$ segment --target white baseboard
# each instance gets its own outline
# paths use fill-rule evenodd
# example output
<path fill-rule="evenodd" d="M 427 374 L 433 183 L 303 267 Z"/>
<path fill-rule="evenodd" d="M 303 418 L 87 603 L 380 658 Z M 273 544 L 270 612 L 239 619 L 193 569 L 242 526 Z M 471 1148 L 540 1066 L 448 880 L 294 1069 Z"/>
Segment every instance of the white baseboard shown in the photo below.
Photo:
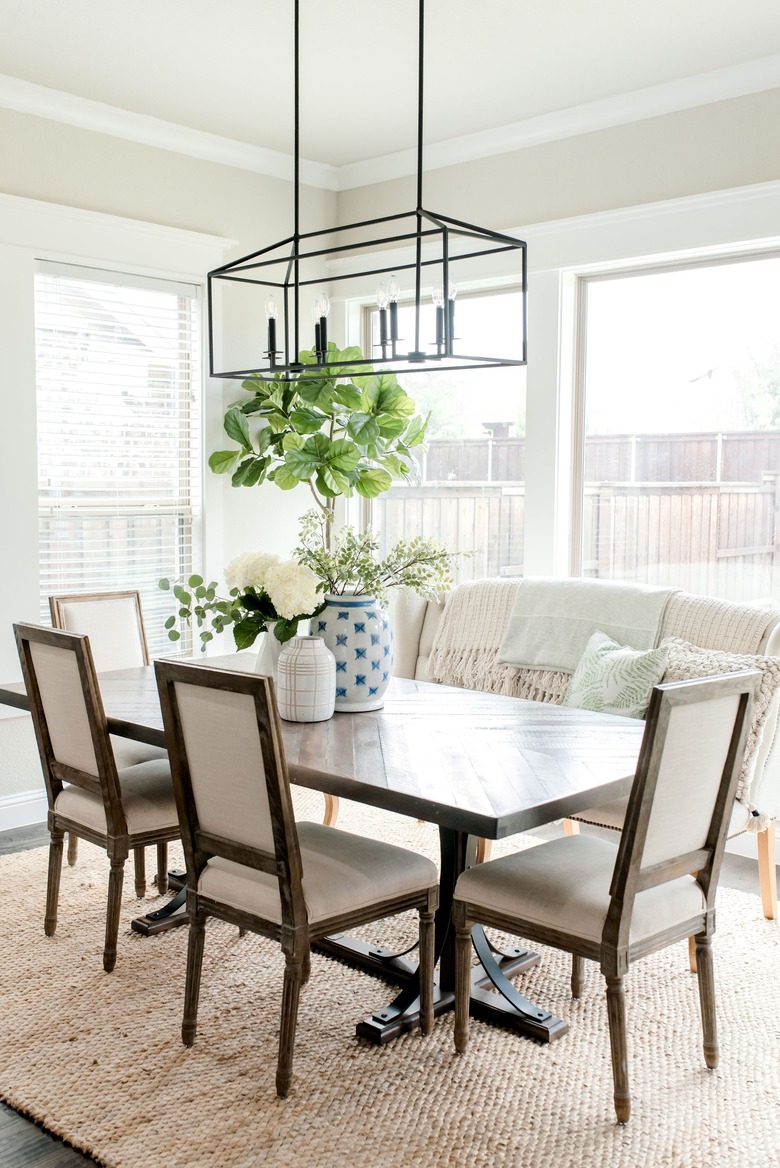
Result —
<path fill-rule="evenodd" d="M 10 830 L 41 823 L 45 824 L 47 820 L 48 808 L 46 793 L 42 790 L 34 790 L 0 797 L 0 831 Z"/>

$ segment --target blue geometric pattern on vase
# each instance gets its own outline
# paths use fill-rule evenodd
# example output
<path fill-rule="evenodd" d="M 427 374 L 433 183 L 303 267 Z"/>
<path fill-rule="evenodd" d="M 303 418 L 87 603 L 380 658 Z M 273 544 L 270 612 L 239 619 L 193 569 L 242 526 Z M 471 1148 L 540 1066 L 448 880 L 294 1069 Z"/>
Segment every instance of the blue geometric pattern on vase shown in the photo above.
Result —
<path fill-rule="evenodd" d="M 317 616 L 318 632 L 335 657 L 338 682 L 336 693 L 336 711 L 356 712 L 380 708 L 392 673 L 393 639 L 389 619 L 373 597 L 325 596 L 326 608 Z M 360 667 L 364 672 L 352 672 Z"/>

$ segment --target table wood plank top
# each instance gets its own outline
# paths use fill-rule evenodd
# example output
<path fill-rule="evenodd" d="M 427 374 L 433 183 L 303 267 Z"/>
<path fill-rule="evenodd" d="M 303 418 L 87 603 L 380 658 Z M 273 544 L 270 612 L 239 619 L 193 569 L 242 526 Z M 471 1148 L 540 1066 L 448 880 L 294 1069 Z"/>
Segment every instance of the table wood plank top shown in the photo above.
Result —
<path fill-rule="evenodd" d="M 381 710 L 357 714 L 337 713 L 328 721 L 316 723 L 282 722 L 285 752 L 294 783 L 488 838 L 500 839 L 628 794 L 636 766 L 644 725 L 638 720 L 395 677 Z M 142 668 L 101 675 L 101 689 L 111 732 L 159 745 L 165 745 L 153 668 Z M 207 658 L 202 664 L 245 671 L 253 667 L 254 655 Z M 21 706 L 19 686 L 0 689 L 0 700 Z"/>

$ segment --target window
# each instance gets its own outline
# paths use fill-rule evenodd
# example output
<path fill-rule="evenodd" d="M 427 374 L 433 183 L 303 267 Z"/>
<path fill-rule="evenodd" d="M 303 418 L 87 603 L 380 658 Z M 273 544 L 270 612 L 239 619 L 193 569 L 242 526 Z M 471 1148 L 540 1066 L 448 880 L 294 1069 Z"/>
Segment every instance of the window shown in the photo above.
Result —
<path fill-rule="evenodd" d="M 771 256 L 594 279 L 585 281 L 585 427 L 580 570 L 587 575 L 673 585 L 694 592 L 769 604 L 780 600 L 780 256 Z"/>
<path fill-rule="evenodd" d="M 171 648 L 162 625 L 170 610 L 170 598 L 156 588 L 160 575 L 178 577 L 192 572 L 195 521 L 199 510 L 199 306 L 196 286 L 48 263 L 39 263 L 36 275 L 36 363 L 38 428 L 41 615 L 48 621 L 48 595 L 55 593 L 137 588 L 142 594 L 147 634 L 152 652 Z"/>
<path fill-rule="evenodd" d="M 439 538 L 450 551 L 467 552 L 456 576 L 460 580 L 522 572 L 523 555 L 525 411 L 525 367 L 419 373 L 399 379 L 422 413 L 430 412 L 427 451 L 420 455 L 420 480 L 417 486 L 398 481 L 373 503 L 372 523 L 381 531 L 384 548 L 402 537 L 421 535 Z M 522 333 L 518 325 L 521 303 L 520 293 L 509 290 L 487 294 L 457 297 L 455 304 L 455 334 L 470 338 L 476 352 L 497 352 L 509 356 L 522 356 Z M 399 332 L 402 342 L 413 335 L 413 309 L 399 305 Z M 421 317 L 421 343 L 435 338 L 435 316 L 432 304 Z M 371 312 L 374 349 L 379 342 L 377 313 Z"/>

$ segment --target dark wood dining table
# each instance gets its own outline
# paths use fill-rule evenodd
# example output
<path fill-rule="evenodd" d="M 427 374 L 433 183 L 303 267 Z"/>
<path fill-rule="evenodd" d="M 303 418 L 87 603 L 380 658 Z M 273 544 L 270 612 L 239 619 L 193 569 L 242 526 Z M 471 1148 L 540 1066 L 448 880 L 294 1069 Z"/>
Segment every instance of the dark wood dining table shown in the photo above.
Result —
<path fill-rule="evenodd" d="M 501 840 L 628 794 L 633 777 L 645 724 L 638 720 L 395 677 L 380 711 L 335 714 L 329 721 L 313 723 L 282 722 L 284 746 L 292 781 L 298 785 L 437 824 L 440 844 L 440 903 L 436 923 L 438 970 L 436 1013 L 452 1008 L 454 998 L 454 936 L 449 921 L 457 876 L 473 861 L 474 839 Z M 509 979 L 539 961 L 538 954 L 521 948 L 497 950 L 479 927 L 473 932 L 478 961 L 472 981 L 472 1013 L 549 1042 L 566 1032 L 569 1023 L 527 1000 Z M 408 956 L 341 935 L 324 941 L 325 951 L 403 985 L 395 1000 L 357 1024 L 357 1034 L 379 1045 L 416 1026 L 418 1019 L 416 965 Z M 166 746 L 152 666 L 100 675 L 100 684 L 110 732 L 143 742 Z M 204 659 L 203 663 L 218 668 L 253 669 L 254 654 Z M 27 699 L 20 686 L 0 688 L 0 700 L 24 708 Z M 153 926 L 166 911 L 143 918 Z"/>

